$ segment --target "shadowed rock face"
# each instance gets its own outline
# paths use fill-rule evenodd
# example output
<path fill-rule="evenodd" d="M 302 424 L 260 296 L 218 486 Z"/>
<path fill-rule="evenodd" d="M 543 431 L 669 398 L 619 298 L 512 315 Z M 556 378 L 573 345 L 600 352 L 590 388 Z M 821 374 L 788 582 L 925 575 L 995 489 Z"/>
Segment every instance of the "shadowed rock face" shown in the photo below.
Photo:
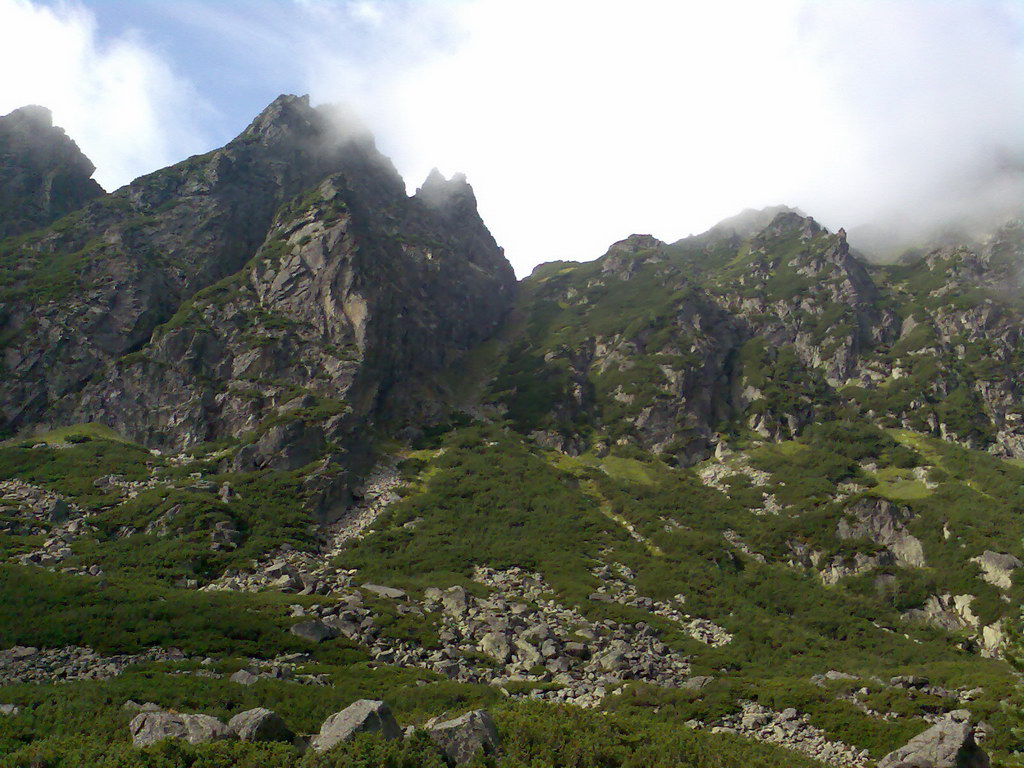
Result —
<path fill-rule="evenodd" d="M 25 106 L 0 118 L 0 239 L 29 231 L 48 224 L 104 194 L 103 189 L 91 177 L 95 167 L 61 128 L 53 126 L 50 110 L 39 106 Z"/>
<path fill-rule="evenodd" d="M 240 459 L 239 468 L 291 468 L 310 462 L 342 425 L 359 425 L 413 380 L 422 384 L 452 356 L 483 340 L 505 316 L 515 284 L 511 268 L 476 213 L 473 192 L 463 179 L 432 179 L 424 196 L 407 197 L 403 181 L 363 131 L 335 123 L 330 112 L 311 108 L 305 98 L 280 96 L 237 139 L 220 149 L 142 178 L 87 207 L 73 226 L 45 232 L 19 247 L 19 258 L 36 273 L 5 288 L 0 323 L 6 342 L 0 398 L 0 429 L 10 431 L 34 424 L 102 420 L 147 445 L 176 448 L 246 430 L 294 399 L 296 389 L 332 398 L 339 420 L 310 428 L 285 420 Z M 238 397 L 227 390 L 242 379 L 250 396 Z M 253 379 L 277 380 L 278 388 L 262 389 Z M 195 293 L 216 283 L 215 290 L 191 301 Z M 48 275 L 54 263 L 67 265 L 59 275 Z"/>

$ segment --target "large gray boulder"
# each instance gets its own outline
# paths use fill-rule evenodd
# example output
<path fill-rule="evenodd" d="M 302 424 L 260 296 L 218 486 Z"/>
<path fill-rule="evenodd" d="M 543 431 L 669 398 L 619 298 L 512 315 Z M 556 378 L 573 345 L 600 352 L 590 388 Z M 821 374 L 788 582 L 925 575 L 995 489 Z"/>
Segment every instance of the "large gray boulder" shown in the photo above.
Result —
<path fill-rule="evenodd" d="M 132 719 L 129 726 L 134 746 L 139 747 L 150 745 L 165 739 L 184 740 L 192 744 L 212 741 L 237 739 L 236 734 L 223 723 L 214 717 L 201 714 L 183 714 L 167 712 L 143 712 Z"/>
<path fill-rule="evenodd" d="M 290 632 L 298 637 L 308 641 L 318 643 L 338 636 L 338 630 L 328 626 L 319 620 L 309 620 L 294 624 L 290 628 Z"/>
<path fill-rule="evenodd" d="M 287 726 L 281 717 L 271 710 L 261 707 L 242 712 L 232 717 L 228 724 L 228 728 L 232 730 L 242 742 L 292 741 L 294 734 Z"/>
<path fill-rule="evenodd" d="M 382 701 L 361 699 L 339 712 L 332 715 L 322 724 L 319 734 L 312 739 L 311 745 L 315 751 L 324 751 L 339 743 L 347 741 L 358 733 L 377 733 L 387 740 L 402 738 L 402 732 L 386 704 Z"/>
<path fill-rule="evenodd" d="M 912 739 L 904 746 L 886 755 L 878 764 L 878 768 L 990 768 L 990 763 L 987 755 L 975 742 L 970 712 L 966 710 L 955 710 L 931 727 Z"/>
<path fill-rule="evenodd" d="M 500 744 L 497 730 L 488 712 L 484 710 L 474 710 L 454 719 L 442 722 L 428 721 L 425 728 L 431 739 L 443 750 L 450 761 L 456 765 L 461 765 L 470 761 L 480 750 L 486 755 L 495 754 Z"/>

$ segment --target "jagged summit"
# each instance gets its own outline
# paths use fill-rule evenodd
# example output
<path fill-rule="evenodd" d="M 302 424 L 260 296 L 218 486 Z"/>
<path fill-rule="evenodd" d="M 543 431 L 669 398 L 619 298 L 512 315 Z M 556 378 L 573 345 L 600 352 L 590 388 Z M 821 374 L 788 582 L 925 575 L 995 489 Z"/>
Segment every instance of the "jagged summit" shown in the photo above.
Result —
<path fill-rule="evenodd" d="M 808 240 L 823 234 L 828 234 L 828 230 L 823 227 L 812 217 L 802 214 L 795 210 L 785 210 L 776 214 L 767 225 L 757 234 L 757 238 L 761 240 L 797 234 L 801 239 Z"/>
<path fill-rule="evenodd" d="M 43 106 L 31 105 L 17 109 L 0 119 L 0 238 L 25 232 L 47 224 L 103 194 L 102 188 L 91 177 L 96 168 L 63 129 L 54 126 L 51 111 Z"/>
<path fill-rule="evenodd" d="M 803 215 L 800 209 L 784 205 L 778 205 L 757 209 L 749 208 L 735 215 L 720 221 L 703 234 L 707 236 L 719 238 L 732 236 L 742 238 L 750 237 L 765 228 L 779 215 L 785 213 L 792 213 Z"/>
<path fill-rule="evenodd" d="M 512 269 L 479 217 L 471 189 L 461 176 L 432 189 L 445 189 L 451 199 L 437 209 L 410 198 L 392 162 L 378 152 L 371 135 L 340 119 L 333 107 L 312 108 L 307 97 L 280 95 L 234 140 L 223 147 L 150 174 L 85 207 L 76 220 L 21 243 L 9 254 L 10 278 L 0 285 L 5 306 L 0 325 L 7 352 L 0 384 L 0 431 L 83 418 L 115 422 L 121 430 L 151 444 L 194 442 L 240 421 L 203 400 L 223 395 L 203 386 L 196 390 L 179 358 L 183 348 L 152 350 L 154 356 L 165 355 L 175 376 L 157 387 L 161 367 L 127 381 L 116 361 L 129 353 L 142 353 L 162 338 L 157 329 L 187 310 L 194 295 L 224 280 L 245 284 L 255 274 L 264 299 L 299 312 L 339 343 L 372 344 L 375 367 L 360 412 L 375 411 L 382 397 L 413 368 L 431 370 L 448 354 L 466 349 L 502 317 L 514 289 Z M 352 368 L 334 361 L 335 396 L 349 391 Z M 320 362 L 298 376 L 308 388 Z M 317 297 L 311 306 L 296 298 L 304 290 Z M 210 381 L 226 383 L 222 370 L 205 374 Z M 177 428 L 156 413 L 175 412 Z M 463 272 L 469 263 L 477 268 L 469 280 Z M 282 367 L 291 350 L 269 367 Z M 274 266 L 254 270 L 254 259 Z M 55 344 L 50 323 L 60 328 Z M 225 346 L 239 341 L 228 334 Z M 180 428 L 192 418 L 194 429 Z"/>
<path fill-rule="evenodd" d="M 663 247 L 665 243 L 649 234 L 633 234 L 611 245 L 605 255 L 624 254 L 634 254 L 648 250 Z"/>
<path fill-rule="evenodd" d="M 276 98 L 256 116 L 246 129 L 239 135 L 238 140 L 250 139 L 275 140 L 286 137 L 317 135 L 323 132 L 326 128 L 323 114 L 312 106 L 308 95 L 299 96 L 287 94 L 282 94 Z"/>
<path fill-rule="evenodd" d="M 454 173 L 450 179 L 446 179 L 436 167 L 428 175 L 422 186 L 417 189 L 414 196 L 429 206 L 440 209 L 447 209 L 455 215 L 466 212 L 470 209 L 476 210 L 477 202 L 474 192 L 464 173 Z"/>

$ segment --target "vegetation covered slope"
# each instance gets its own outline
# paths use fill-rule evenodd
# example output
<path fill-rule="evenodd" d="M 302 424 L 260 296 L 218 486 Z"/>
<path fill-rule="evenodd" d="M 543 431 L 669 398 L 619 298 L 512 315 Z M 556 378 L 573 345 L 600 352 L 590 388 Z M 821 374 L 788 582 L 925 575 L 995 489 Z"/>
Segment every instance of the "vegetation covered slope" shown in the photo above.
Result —
<path fill-rule="evenodd" d="M 319 756 L 285 743 L 131 746 L 125 700 L 225 718 L 258 705 L 274 709 L 303 734 L 358 697 L 386 698 L 404 726 L 483 705 L 494 711 L 506 746 L 488 765 L 870 765 L 948 712 L 967 708 L 989 733 L 985 748 L 1000 759 L 1019 747 L 1005 704 L 1016 682 L 1004 660 L 1008 623 L 1020 609 L 1024 494 L 1019 393 L 1021 227 L 1011 224 L 982 243 L 939 244 L 884 268 L 861 262 L 844 237 L 787 208 L 745 215 L 673 245 L 633 235 L 590 264 L 544 264 L 514 292 L 507 264 L 480 220 L 468 184 L 433 175 L 413 197 L 366 139 L 323 147 L 325 123 L 300 100 L 279 100 L 229 147 L 150 176 L 45 229 L 0 244 L 10 263 L 1 283 L 6 427 L 13 435 L 0 448 L 0 696 L 20 711 L 0 718 L 0 766 L 441 765 L 440 752 L 422 736 L 389 746 L 366 738 Z"/>

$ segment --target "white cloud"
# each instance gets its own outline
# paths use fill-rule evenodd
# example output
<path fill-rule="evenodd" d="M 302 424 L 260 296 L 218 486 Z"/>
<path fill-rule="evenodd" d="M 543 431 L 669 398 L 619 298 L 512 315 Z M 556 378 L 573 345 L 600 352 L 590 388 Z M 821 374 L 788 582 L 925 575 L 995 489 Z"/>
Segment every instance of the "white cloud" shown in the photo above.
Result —
<path fill-rule="evenodd" d="M 216 41 L 225 69 L 355 108 L 414 189 L 432 167 L 465 172 L 476 190 L 483 216 L 521 275 L 541 260 L 593 258 L 630 232 L 649 232 L 668 241 L 704 229 L 743 208 L 785 203 L 801 207 L 833 228 L 887 219 L 920 228 L 957 212 L 981 213 L 1022 199 L 1021 171 L 1024 155 L 1024 11 L 1018 0 L 727 0 L 631 0 L 292 0 L 222 0 L 217 3 L 181 0 L 152 15 Z M 92 17 L 78 6 L 40 7 L 23 0 L 0 0 L 0 67 L 25 76 L 0 84 L 0 108 L 34 101 L 48 104 L 109 179 L 126 180 L 133 168 L 149 170 L 194 152 L 197 97 L 138 37 L 100 44 Z M 254 115 L 231 115 L 235 132 Z"/>
<path fill-rule="evenodd" d="M 6 74 L 0 83 L 0 115 L 26 104 L 40 104 L 53 110 L 55 124 L 63 127 L 97 166 L 96 179 L 108 189 L 121 185 L 138 175 L 179 160 L 206 147 L 199 126 L 207 106 L 137 34 L 101 42 L 94 15 L 81 5 L 68 3 L 46 6 L 23 0 L 0 0 L 0 70 Z"/>
<path fill-rule="evenodd" d="M 716 3 L 637 0 L 628 4 L 598 0 L 477 0 L 461 3 L 377 3 L 374 27 L 359 26 L 349 5 L 320 2 L 318 21 L 327 44 L 307 47 L 306 82 L 316 99 L 350 101 L 363 113 L 412 186 L 433 166 L 466 172 L 476 190 L 485 219 L 521 274 L 542 259 L 595 257 L 613 240 L 639 230 L 670 240 L 703 229 L 747 206 L 787 203 L 802 207 L 835 228 L 887 217 L 933 223 L 937 218 L 1011 197 L 1021 202 L 1020 185 L 988 183 L 993 157 L 1019 157 L 1024 145 L 1024 90 L 1021 12 L 1012 2 L 923 2 L 722 0 Z M 358 39 L 358 57 L 345 42 Z"/>

